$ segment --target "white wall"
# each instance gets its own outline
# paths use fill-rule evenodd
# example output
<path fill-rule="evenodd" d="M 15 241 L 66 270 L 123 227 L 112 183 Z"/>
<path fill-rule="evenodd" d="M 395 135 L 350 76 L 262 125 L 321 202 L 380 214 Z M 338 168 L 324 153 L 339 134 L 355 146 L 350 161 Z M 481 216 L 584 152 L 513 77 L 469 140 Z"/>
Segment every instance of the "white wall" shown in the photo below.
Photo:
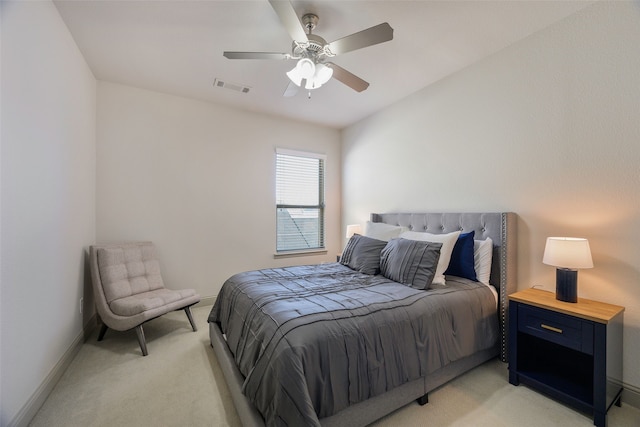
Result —
<path fill-rule="evenodd" d="M 1 322 L 1 393 L 0 426 L 31 418 L 28 414 L 20 413 L 64 354 L 81 335 L 84 320 L 79 311 L 79 300 L 85 288 L 84 251 L 95 239 L 95 145 L 96 81 L 52 2 L 3 2 L 1 6 L 2 69 L 1 120 Z"/>
<path fill-rule="evenodd" d="M 624 381 L 628 389 L 640 390 L 640 201 L 640 4 L 629 2 L 601 2 L 399 102 L 395 105 L 343 131 L 343 225 L 365 221 L 371 211 L 515 211 L 518 215 L 518 288 L 540 285 L 555 291 L 555 269 L 541 263 L 546 237 L 554 235 L 582 236 L 590 239 L 595 268 L 579 272 L 579 296 L 625 306 L 624 355 Z"/>
<path fill-rule="evenodd" d="M 97 166 L 97 241 L 132 240 L 150 240 L 156 243 L 167 287 L 193 287 L 204 297 L 216 296 L 226 277 L 245 270 L 285 265 L 333 261 L 340 250 L 340 144 L 339 131 L 264 115 L 245 112 L 212 104 L 100 81 L 98 89 Z M 308 150 L 327 154 L 326 189 L 327 204 L 326 217 L 326 255 L 275 260 L 275 147 Z"/>

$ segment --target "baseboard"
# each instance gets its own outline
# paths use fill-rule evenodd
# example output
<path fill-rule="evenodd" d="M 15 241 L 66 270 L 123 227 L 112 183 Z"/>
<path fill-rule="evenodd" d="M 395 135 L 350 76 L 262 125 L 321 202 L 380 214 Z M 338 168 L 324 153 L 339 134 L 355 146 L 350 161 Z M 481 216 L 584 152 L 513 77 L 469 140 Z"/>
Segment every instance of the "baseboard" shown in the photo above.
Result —
<path fill-rule="evenodd" d="M 7 425 L 7 427 L 27 427 L 30 422 L 43 404 L 57 383 L 79 351 L 82 345 L 93 332 L 98 324 L 98 315 L 94 314 L 84 326 L 82 330 L 75 339 L 62 357 L 43 381 L 31 397 L 14 418 Z M 217 296 L 203 297 L 195 306 L 212 306 L 215 302 Z"/>
<path fill-rule="evenodd" d="M 214 304 L 217 297 L 217 295 L 213 295 L 215 296 L 210 296 L 201 298 L 200 302 L 196 303 L 194 307 L 207 306 L 211 306 Z"/>
<path fill-rule="evenodd" d="M 43 404 L 49 395 L 79 351 L 85 341 L 87 336 L 91 334 L 96 325 L 96 316 L 94 315 L 84 327 L 58 362 L 39 386 L 31 397 L 14 418 L 8 423 L 7 427 L 27 427 L 37 412 Z"/>
<path fill-rule="evenodd" d="M 622 401 L 624 403 L 634 407 L 640 410 L 640 389 L 636 387 L 632 386 L 628 384 L 623 384 Z"/>

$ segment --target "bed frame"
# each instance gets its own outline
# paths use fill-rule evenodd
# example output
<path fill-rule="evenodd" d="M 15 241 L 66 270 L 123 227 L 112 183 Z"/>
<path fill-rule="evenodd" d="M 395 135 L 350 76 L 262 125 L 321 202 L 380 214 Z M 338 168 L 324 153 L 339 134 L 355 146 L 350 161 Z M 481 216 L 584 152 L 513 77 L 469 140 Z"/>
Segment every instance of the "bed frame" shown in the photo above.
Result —
<path fill-rule="evenodd" d="M 415 231 L 443 234 L 459 230 L 464 233 L 475 230 L 475 240 L 493 239 L 494 247 L 490 283 L 496 287 L 499 297 L 498 310 L 501 340 L 498 347 L 479 352 L 445 366 L 426 377 L 405 384 L 383 394 L 353 405 L 331 416 L 320 420 L 322 426 L 364 426 L 415 400 L 422 404 L 427 402 L 428 393 L 450 380 L 491 359 L 499 354 L 502 361 L 507 361 L 508 295 L 516 291 L 516 215 L 512 213 L 393 213 L 377 214 L 373 213 L 370 221 L 403 226 Z M 209 323 L 211 343 L 222 370 L 238 414 L 244 427 L 264 426 L 264 420 L 252 404 L 242 393 L 243 376 L 239 371 L 218 325 L 214 323 Z"/>

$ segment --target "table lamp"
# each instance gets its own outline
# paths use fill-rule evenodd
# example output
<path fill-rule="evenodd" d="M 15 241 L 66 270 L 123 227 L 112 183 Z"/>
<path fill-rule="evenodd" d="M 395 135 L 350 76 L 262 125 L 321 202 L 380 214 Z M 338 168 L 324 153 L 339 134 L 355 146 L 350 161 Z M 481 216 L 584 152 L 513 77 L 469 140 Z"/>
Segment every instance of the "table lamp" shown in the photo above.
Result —
<path fill-rule="evenodd" d="M 562 301 L 574 303 L 578 301 L 577 290 L 577 279 L 578 269 L 585 268 L 592 268 L 593 264 L 588 240 L 583 238 L 561 237 L 548 237 L 546 243 L 543 259 L 543 263 L 557 267 L 556 274 L 556 299 Z"/>
<path fill-rule="evenodd" d="M 361 226 L 360 224 L 354 224 L 350 225 L 347 225 L 346 232 L 346 238 L 349 239 L 355 234 L 360 234 L 362 233 Z"/>

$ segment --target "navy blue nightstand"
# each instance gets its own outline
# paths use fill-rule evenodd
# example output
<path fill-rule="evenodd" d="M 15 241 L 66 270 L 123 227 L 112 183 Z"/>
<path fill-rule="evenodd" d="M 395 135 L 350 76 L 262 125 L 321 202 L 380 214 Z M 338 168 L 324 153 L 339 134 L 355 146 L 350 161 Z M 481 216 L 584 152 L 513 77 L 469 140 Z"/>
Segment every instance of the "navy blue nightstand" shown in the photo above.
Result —
<path fill-rule="evenodd" d="M 582 411 L 593 414 L 594 424 L 600 427 L 606 426 L 606 413 L 613 404 L 619 406 L 622 389 L 622 335 L 624 307 L 579 298 L 576 304 L 556 300 L 554 293 L 536 289 L 527 289 L 509 296 L 509 382 L 514 385 L 525 384 Z"/>

